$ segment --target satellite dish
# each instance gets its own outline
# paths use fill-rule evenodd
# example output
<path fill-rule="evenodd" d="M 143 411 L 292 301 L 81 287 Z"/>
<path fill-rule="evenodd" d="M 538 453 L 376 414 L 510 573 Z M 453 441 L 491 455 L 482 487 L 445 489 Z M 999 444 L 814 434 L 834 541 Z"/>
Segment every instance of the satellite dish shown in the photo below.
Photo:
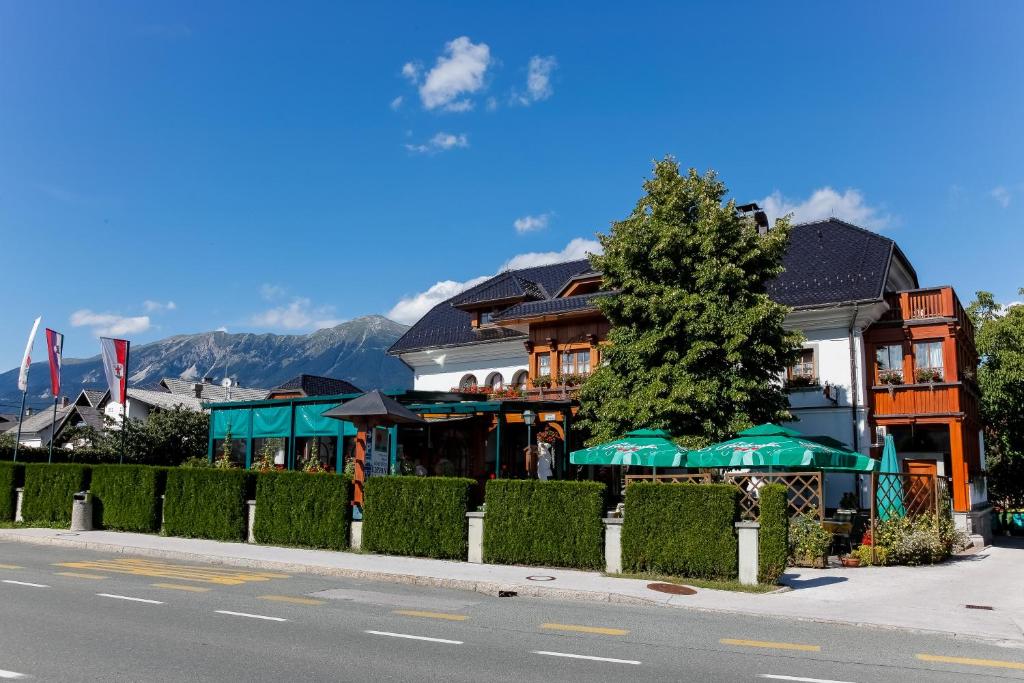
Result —
<path fill-rule="evenodd" d="M 233 381 L 230 377 L 224 377 L 221 382 L 221 386 L 225 388 L 229 388 L 233 386 L 234 382 Z"/>

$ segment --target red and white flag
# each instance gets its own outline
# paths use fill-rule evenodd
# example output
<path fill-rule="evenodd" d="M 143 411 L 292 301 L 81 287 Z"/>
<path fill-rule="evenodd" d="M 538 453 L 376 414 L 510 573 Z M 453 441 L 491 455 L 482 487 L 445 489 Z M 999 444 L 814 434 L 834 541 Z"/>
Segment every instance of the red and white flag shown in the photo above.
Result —
<path fill-rule="evenodd" d="M 61 389 L 61 374 L 62 350 L 64 335 L 46 327 L 45 332 L 48 349 L 50 375 L 51 381 L 51 391 L 52 395 L 55 399 L 59 396 Z"/>
<path fill-rule="evenodd" d="M 123 404 L 126 393 L 127 372 L 130 341 L 125 340 L 108 338 L 100 338 L 102 359 L 112 402 Z"/>
<path fill-rule="evenodd" d="M 29 371 L 31 363 L 31 354 L 35 337 L 42 317 L 37 317 L 34 322 L 31 331 L 29 335 L 19 373 L 18 382 L 18 389 L 23 392 L 27 391 Z"/>

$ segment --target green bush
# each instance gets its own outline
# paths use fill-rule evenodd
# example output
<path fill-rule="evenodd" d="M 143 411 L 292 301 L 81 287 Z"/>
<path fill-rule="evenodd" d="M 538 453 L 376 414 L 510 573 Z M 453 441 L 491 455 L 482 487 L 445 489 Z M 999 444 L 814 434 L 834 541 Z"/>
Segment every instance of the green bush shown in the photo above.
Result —
<path fill-rule="evenodd" d="M 23 482 L 24 466 L 18 463 L 0 461 L 0 521 L 13 521 L 15 514 L 15 489 Z"/>
<path fill-rule="evenodd" d="M 632 483 L 627 487 L 622 534 L 622 559 L 624 572 L 650 573 L 712 579 L 735 579 L 738 571 L 738 543 L 734 526 L 738 513 L 738 490 L 729 484 L 688 484 Z"/>
<path fill-rule="evenodd" d="M 299 545 L 340 550 L 348 548 L 351 478 L 327 474 L 307 474 L 303 472 L 268 472 L 257 476 L 256 493 L 256 514 L 254 533 L 257 543 Z"/>
<path fill-rule="evenodd" d="M 137 532 L 157 532 L 160 527 L 160 504 L 159 497 L 166 475 L 167 469 L 143 465 L 101 465 L 93 468 L 90 487 L 93 497 L 93 507 L 94 522 L 97 527 Z"/>
<path fill-rule="evenodd" d="M 811 510 L 795 517 L 789 532 L 790 555 L 796 563 L 803 565 L 822 565 L 824 559 L 828 552 L 832 542 L 832 535 L 820 523 L 818 510 Z"/>
<path fill-rule="evenodd" d="M 878 564 L 901 565 L 915 566 L 925 564 L 934 564 L 942 561 L 950 554 L 951 548 L 943 539 L 935 519 L 930 515 L 921 515 L 914 517 L 894 516 L 887 520 L 878 522 L 872 537 L 877 550 L 880 551 Z"/>
<path fill-rule="evenodd" d="M 54 464 L 32 463 L 25 465 L 25 479 L 22 515 L 27 524 L 66 525 L 70 523 L 73 495 L 88 488 L 90 468 L 79 464 Z"/>
<path fill-rule="evenodd" d="M 789 552 L 788 538 L 789 528 L 787 488 L 784 484 L 767 484 L 760 489 L 759 572 L 759 583 L 775 584 L 787 566 Z"/>
<path fill-rule="evenodd" d="M 365 488 L 362 546 L 369 551 L 400 555 L 422 556 L 449 559 L 465 559 L 467 552 L 467 523 L 466 516 L 471 487 L 476 483 L 471 479 L 435 477 L 382 476 L 368 478 Z"/>
<path fill-rule="evenodd" d="M 490 480 L 486 486 L 486 514 L 484 520 L 484 562 L 586 568 L 603 567 L 603 529 L 602 516 L 606 485 L 595 482 L 517 480 Z"/>
<path fill-rule="evenodd" d="M 174 468 L 168 471 L 165 497 L 164 530 L 170 536 L 194 537 L 230 541 L 244 541 L 247 536 L 245 506 L 250 474 L 242 470 L 229 470 Z"/>

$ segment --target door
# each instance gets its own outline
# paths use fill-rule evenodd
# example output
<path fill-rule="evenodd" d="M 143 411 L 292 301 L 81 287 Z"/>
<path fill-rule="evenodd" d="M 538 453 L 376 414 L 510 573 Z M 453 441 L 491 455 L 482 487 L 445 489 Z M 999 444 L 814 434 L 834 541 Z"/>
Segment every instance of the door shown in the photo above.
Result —
<path fill-rule="evenodd" d="M 914 516 L 932 512 L 935 508 L 935 501 L 937 466 L 937 460 L 915 460 L 909 459 L 904 461 L 904 465 L 907 476 L 905 502 L 908 515 Z"/>

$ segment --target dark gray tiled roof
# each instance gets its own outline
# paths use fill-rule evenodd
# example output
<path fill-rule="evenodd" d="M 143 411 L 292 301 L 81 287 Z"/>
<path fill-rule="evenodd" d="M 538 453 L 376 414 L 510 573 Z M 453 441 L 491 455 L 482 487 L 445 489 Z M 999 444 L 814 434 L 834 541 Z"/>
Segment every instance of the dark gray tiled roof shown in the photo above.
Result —
<path fill-rule="evenodd" d="M 307 396 L 331 396 L 354 393 L 363 393 L 361 389 L 347 381 L 342 379 L 305 374 L 301 374 L 290 379 L 281 385 L 273 389 L 271 393 L 281 391 L 301 391 Z"/>
<path fill-rule="evenodd" d="M 506 272 L 486 281 L 455 297 L 452 301 L 452 305 L 459 307 L 483 304 L 490 302 L 506 301 L 510 299 L 544 299 L 549 298 L 543 287 L 538 283 L 520 276 L 513 272 Z"/>
<path fill-rule="evenodd" d="M 602 293 L 587 294 L 537 301 L 524 302 L 516 305 L 494 316 L 495 321 L 527 318 L 556 313 L 591 310 L 597 309 L 593 300 Z"/>

